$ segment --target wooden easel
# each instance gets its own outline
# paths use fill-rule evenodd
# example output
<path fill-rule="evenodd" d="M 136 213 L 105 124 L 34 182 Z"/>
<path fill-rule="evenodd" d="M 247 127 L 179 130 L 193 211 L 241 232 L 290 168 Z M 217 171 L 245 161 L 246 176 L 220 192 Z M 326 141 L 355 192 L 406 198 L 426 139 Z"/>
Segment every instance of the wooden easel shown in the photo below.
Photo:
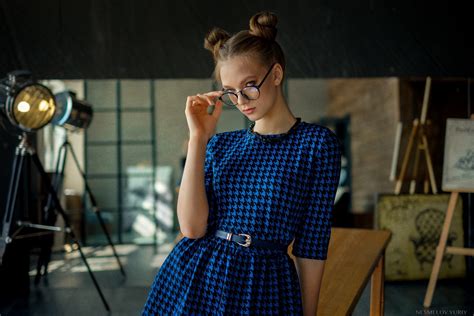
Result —
<path fill-rule="evenodd" d="M 464 190 L 452 191 L 451 193 L 445 218 L 440 238 L 439 243 L 436 249 L 436 255 L 433 266 L 428 286 L 423 305 L 425 308 L 429 308 L 431 304 L 443 257 L 445 253 L 452 254 L 468 256 L 474 256 L 474 248 L 452 247 L 446 247 L 447 240 L 455 207 L 459 196 L 459 192 L 469 192 L 474 193 L 474 189 L 462 189 Z M 474 114 L 472 114 L 470 118 L 474 121 Z"/>
<path fill-rule="evenodd" d="M 425 127 L 431 123 L 426 119 L 428 108 L 428 104 L 431 85 L 431 77 L 427 77 L 424 94 L 421 117 L 420 119 L 417 118 L 413 120 L 413 124 L 409 138 L 407 148 L 404 155 L 399 178 L 397 179 L 395 187 L 395 194 L 400 194 L 407 169 L 410 156 L 414 141 L 417 141 L 417 145 L 415 155 L 415 164 L 414 166 L 409 190 L 410 194 L 414 194 L 416 189 L 416 179 L 418 171 L 418 167 L 420 158 L 420 151 L 423 150 L 428 172 L 429 178 L 424 180 L 424 193 L 428 193 L 430 183 L 433 194 L 437 194 L 437 190 L 436 181 L 434 175 L 433 167 L 429 150 L 428 142 L 425 131 Z"/>

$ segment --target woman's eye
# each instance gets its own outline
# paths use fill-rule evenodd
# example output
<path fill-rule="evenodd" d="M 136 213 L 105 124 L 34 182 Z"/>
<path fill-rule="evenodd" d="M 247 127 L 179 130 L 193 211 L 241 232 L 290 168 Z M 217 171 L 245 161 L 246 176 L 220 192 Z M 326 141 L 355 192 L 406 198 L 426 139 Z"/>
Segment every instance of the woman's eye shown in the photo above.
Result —
<path fill-rule="evenodd" d="M 247 83 L 247 86 L 253 86 L 257 83 L 255 81 L 251 81 Z"/>

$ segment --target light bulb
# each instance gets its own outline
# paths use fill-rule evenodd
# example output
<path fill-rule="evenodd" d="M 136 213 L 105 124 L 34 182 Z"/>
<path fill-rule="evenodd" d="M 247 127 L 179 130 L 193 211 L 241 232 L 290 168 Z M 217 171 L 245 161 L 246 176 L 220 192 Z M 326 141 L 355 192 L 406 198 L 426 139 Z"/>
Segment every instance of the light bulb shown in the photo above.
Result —
<path fill-rule="evenodd" d="M 47 111 L 49 108 L 49 104 L 46 100 L 42 100 L 39 105 L 39 110 L 45 112 L 43 111 Z"/>
<path fill-rule="evenodd" d="M 29 103 L 25 101 L 20 101 L 22 102 L 19 102 L 17 107 L 19 111 L 24 113 L 29 112 L 31 107 Z"/>

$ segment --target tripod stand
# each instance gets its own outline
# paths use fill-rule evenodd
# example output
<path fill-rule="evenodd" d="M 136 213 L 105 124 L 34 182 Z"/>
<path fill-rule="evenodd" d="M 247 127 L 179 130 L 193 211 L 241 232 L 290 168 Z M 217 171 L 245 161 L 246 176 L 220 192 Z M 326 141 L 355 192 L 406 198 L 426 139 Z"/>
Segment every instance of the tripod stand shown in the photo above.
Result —
<path fill-rule="evenodd" d="M 107 311 L 110 311 L 109 306 L 90 267 L 86 258 L 83 252 L 80 244 L 71 228 L 68 217 L 60 203 L 56 192 L 50 181 L 48 176 L 45 171 L 37 154 L 28 142 L 27 135 L 25 132 L 20 138 L 20 142 L 16 149 L 15 154 L 7 199 L 6 210 L 3 221 L 2 234 L 0 238 L 0 265 L 2 260 L 7 244 L 11 243 L 16 236 L 16 233 L 9 237 L 9 232 L 15 206 L 18 189 L 18 185 L 22 170 L 24 157 L 28 154 L 31 158 L 33 163 L 36 167 L 44 184 L 47 188 L 59 214 L 62 216 L 66 227 L 64 231 L 70 234 L 74 244 L 76 244 L 81 256 L 95 286 Z M 62 231 L 60 227 L 19 222 L 20 230 L 23 226 L 52 231 Z"/>
<path fill-rule="evenodd" d="M 54 187 L 57 193 L 62 185 L 64 177 L 64 172 L 67 159 L 68 149 L 70 150 L 75 164 L 84 181 L 86 191 L 90 199 L 94 213 L 96 214 L 97 218 L 110 246 L 119 266 L 122 275 L 126 277 L 125 271 L 122 265 L 104 221 L 101 215 L 100 209 L 98 208 L 96 200 L 89 185 L 85 174 L 81 168 L 79 162 L 72 146 L 68 139 L 66 129 L 66 134 L 64 142 L 59 148 L 54 181 Z M 52 239 L 49 243 L 45 243 L 41 249 L 37 267 L 37 274 L 35 279 L 35 283 L 38 283 L 41 276 L 41 268 L 44 267 L 45 274 L 47 274 L 48 265 L 51 257 Z M 45 211 L 45 219 L 49 224 L 54 225 L 56 218 L 52 204 L 52 195 L 49 193 Z"/>

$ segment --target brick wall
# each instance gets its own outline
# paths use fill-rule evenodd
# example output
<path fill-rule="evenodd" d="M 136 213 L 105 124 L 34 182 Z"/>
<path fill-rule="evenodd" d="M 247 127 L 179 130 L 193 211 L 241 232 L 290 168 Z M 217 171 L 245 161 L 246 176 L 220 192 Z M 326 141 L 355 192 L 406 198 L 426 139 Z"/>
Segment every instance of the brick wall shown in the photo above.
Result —
<path fill-rule="evenodd" d="M 352 213 L 365 213 L 374 211 L 374 192 L 393 192 L 394 184 L 389 179 L 397 123 L 399 119 L 399 80 L 395 78 L 376 78 L 372 79 L 328 79 L 328 115 L 339 117 L 350 114 L 351 120 L 350 129 L 352 164 Z"/>

